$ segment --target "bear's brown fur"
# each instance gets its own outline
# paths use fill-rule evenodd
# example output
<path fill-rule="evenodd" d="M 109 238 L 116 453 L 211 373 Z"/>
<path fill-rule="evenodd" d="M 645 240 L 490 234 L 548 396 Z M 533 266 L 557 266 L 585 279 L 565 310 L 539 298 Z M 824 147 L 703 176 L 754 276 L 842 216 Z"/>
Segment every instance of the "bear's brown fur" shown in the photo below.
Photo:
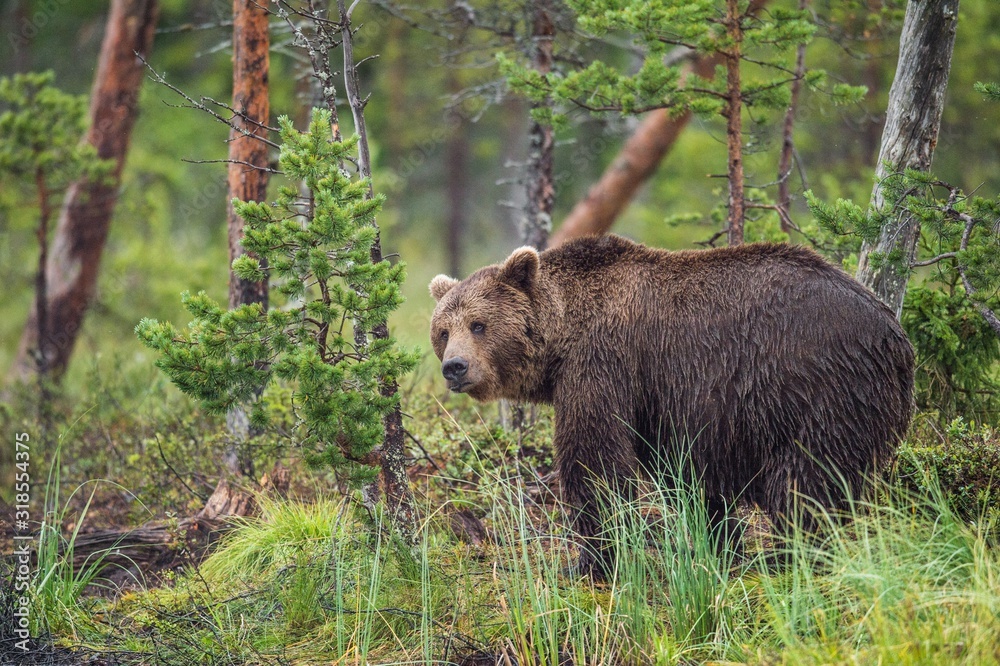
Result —
<path fill-rule="evenodd" d="M 890 459 L 911 418 L 914 353 L 893 314 L 868 290 L 811 250 L 788 245 L 758 244 L 702 251 L 668 252 L 649 248 L 615 236 L 577 240 L 540 254 L 529 248 L 518 249 L 502 264 L 485 267 L 461 282 L 441 275 L 429 285 L 437 304 L 430 327 L 433 345 L 451 389 L 477 398 L 554 403 L 556 419 L 555 446 L 564 500 L 574 507 L 574 525 L 587 544 L 580 566 L 588 568 L 609 554 L 598 546 L 597 490 L 603 482 L 619 490 L 630 486 L 640 469 L 685 444 L 704 489 L 713 523 L 722 523 L 736 500 L 756 503 L 776 520 L 785 515 L 796 492 L 835 510 L 864 490 L 866 480 Z"/>

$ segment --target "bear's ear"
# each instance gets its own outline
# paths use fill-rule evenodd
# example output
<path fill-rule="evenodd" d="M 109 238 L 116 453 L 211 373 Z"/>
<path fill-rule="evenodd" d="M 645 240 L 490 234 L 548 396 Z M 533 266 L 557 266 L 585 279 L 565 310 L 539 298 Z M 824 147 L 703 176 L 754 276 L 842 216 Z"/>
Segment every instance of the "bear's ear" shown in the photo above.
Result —
<path fill-rule="evenodd" d="M 459 284 L 459 281 L 444 274 L 439 274 L 433 278 L 429 285 L 429 291 L 433 298 L 438 301 L 456 285 Z"/>
<path fill-rule="evenodd" d="M 539 267 L 539 254 L 534 248 L 526 246 L 517 249 L 509 256 L 501 266 L 497 279 L 501 282 L 524 292 L 529 292 L 534 284 Z"/>

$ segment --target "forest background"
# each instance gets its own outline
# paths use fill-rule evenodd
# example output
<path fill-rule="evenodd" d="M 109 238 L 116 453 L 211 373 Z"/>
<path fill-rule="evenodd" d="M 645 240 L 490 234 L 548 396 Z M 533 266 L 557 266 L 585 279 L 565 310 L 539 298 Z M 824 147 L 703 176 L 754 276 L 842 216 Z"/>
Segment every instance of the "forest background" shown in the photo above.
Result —
<path fill-rule="evenodd" d="M 171 653 L 158 663 L 253 661 L 310 639 L 303 649 L 363 664 L 371 646 L 344 629 L 343 599 L 329 603 L 329 550 L 346 547 L 375 590 L 383 567 L 408 583 L 364 603 L 400 606 L 380 649 L 386 659 L 448 653 L 456 636 L 474 636 L 478 646 L 507 645 L 524 658 L 542 653 L 561 664 L 561 641 L 580 638 L 579 656 L 640 650 L 636 663 L 677 663 L 656 632 L 669 625 L 681 653 L 734 657 L 794 648 L 813 628 L 812 607 L 830 610 L 832 643 L 849 655 L 858 648 L 855 627 L 883 654 L 898 654 L 896 640 L 925 635 L 953 569 L 918 580 L 889 611 L 903 618 L 883 631 L 863 604 L 817 599 L 835 586 L 821 576 L 802 595 L 804 615 L 764 620 L 759 608 L 798 595 L 781 578 L 727 578 L 731 562 L 719 561 L 705 587 L 714 624 L 687 634 L 683 618 L 663 619 L 681 591 L 646 579 L 677 573 L 668 558 L 635 575 L 649 598 L 614 597 L 605 619 L 633 612 L 642 625 L 620 632 L 623 641 L 597 648 L 555 621 L 549 634 L 532 634 L 566 603 L 600 623 L 604 591 L 559 578 L 567 546 L 534 550 L 529 568 L 543 561 L 540 578 L 502 553 L 512 578 L 492 576 L 477 564 L 487 551 L 467 531 L 510 529 L 496 544 L 525 544 L 524 534 L 561 534 L 551 495 L 551 426 L 547 411 L 523 432 L 502 429 L 492 408 L 474 408 L 464 396 L 447 396 L 426 337 L 433 304 L 426 285 L 439 272 L 461 277 L 523 245 L 532 104 L 508 90 L 496 56 L 499 51 L 527 63 L 534 3 L 359 3 L 356 51 L 371 146 L 374 188 L 387 199 L 378 218 L 384 255 L 406 262 L 405 301 L 388 322 L 403 347 L 420 351 L 422 363 L 400 383 L 414 485 L 423 511 L 422 572 L 407 580 L 405 557 L 370 552 L 374 537 L 350 533 L 364 518 L 331 524 L 349 510 L 327 497 L 339 482 L 330 470 L 310 476 L 289 443 L 291 415 L 280 412 L 289 395 L 272 400 L 278 427 L 254 445 L 255 483 L 277 460 L 293 466 L 293 487 L 309 501 L 265 506 L 265 520 L 245 527 L 203 571 L 222 590 L 242 589 L 240 553 L 262 543 L 294 565 L 261 565 L 261 584 L 240 595 L 228 620 L 202 611 L 229 603 L 198 597 L 201 573 L 184 569 L 201 556 L 176 545 L 177 520 L 204 509 L 232 442 L 221 417 L 207 414 L 175 389 L 133 332 L 141 318 L 187 323 L 179 293 L 202 291 L 225 303 L 229 277 L 226 160 L 229 129 L 155 81 L 146 78 L 97 286 L 66 374 L 58 387 L 4 393 L 0 426 L 40 433 L 34 455 L 36 505 L 44 492 L 45 523 L 61 545 L 40 556 L 67 585 L 38 591 L 43 619 L 35 628 L 67 643 L 133 650 L 142 661 L 168 636 Z M 906 523 L 911 512 L 892 504 L 859 527 L 901 539 L 860 558 L 850 537 L 832 556 L 873 567 L 887 581 L 922 575 L 910 552 L 972 543 L 974 583 L 956 574 L 956 597 L 975 589 L 912 663 L 933 663 L 943 650 L 958 650 L 972 663 L 996 652 L 996 512 L 983 519 L 1000 467 L 995 427 L 1000 419 L 1000 343 L 944 261 L 918 268 L 910 285 L 925 284 L 921 302 L 907 302 L 902 318 L 918 350 L 918 415 L 901 464 L 903 486 L 931 493 L 929 521 Z M 804 87 L 795 109 L 790 219 L 805 232 L 785 233 L 775 211 L 755 208 L 748 216 L 746 238 L 813 243 L 853 273 L 861 241 L 818 226 L 804 198 L 807 189 L 820 201 L 869 202 L 899 45 L 904 0 L 816 0 L 807 4 L 819 28 L 804 54 L 807 67 L 826 70 L 830 82 L 868 88 L 861 100 L 844 104 L 823 87 Z M 678 249 L 724 244 L 727 155 L 725 120 L 696 115 L 612 230 L 653 246 Z M 933 172 L 941 180 L 990 199 L 1000 192 L 1000 106 L 973 87 L 978 82 L 1000 82 L 1000 6 L 992 0 L 963 0 Z M 99 0 L 12 0 L 0 5 L 0 76 L 52 69 L 56 87 L 84 96 L 91 88 L 109 5 Z M 193 98 L 232 99 L 231 3 L 205 0 L 163 0 L 149 62 L 151 69 Z M 82 595 L 95 572 L 77 578 L 68 546 L 80 534 L 155 521 L 179 557 L 149 580 L 176 584 L 176 596 L 128 598 L 92 624 L 94 601 Z M 33 300 L 38 257 L 36 193 L 31 182 L 0 180 L 0 368 L 10 371 Z M 643 119 L 575 110 L 554 132 L 554 230 L 601 176 Z M 303 131 L 316 101 L 303 75 L 309 67 L 281 21 L 271 18 L 270 122 L 285 114 Z M 565 13 L 556 20 L 556 67 L 602 61 L 621 71 L 634 71 L 642 61 L 628 35 L 583 36 Z M 748 185 L 772 187 L 779 178 L 784 108 L 745 110 L 743 143 Z M 524 599 L 535 578 L 544 582 L 541 606 L 528 611 L 495 606 L 495 598 Z M 432 524 L 438 507 L 468 506 L 466 531 Z M 0 451 L 0 499 L 11 504 L 13 448 Z M 70 489 L 104 478 L 96 496 L 58 497 L 60 480 Z M 981 302 L 997 308 L 996 274 L 982 284 Z M 922 257 L 947 250 L 927 228 Z M 258 618 L 268 630 L 250 637 L 243 630 L 243 616 Z M 406 634 L 407 613 L 422 614 L 420 631 Z M 472 11 L 491 31 L 474 30 L 462 17 Z M 960 516 L 938 532 L 937 509 Z M 773 0 L 766 11 L 798 8 L 799 1 Z M 945 499 L 927 482 L 924 472 L 939 476 Z M 538 511 L 519 504 L 529 486 Z M 308 537 L 266 529 L 292 525 Z M 341 110 L 345 137 L 352 133 L 350 115 Z M 967 646 L 957 634 L 985 637 Z M 996 228 L 981 235 L 994 248 Z M 336 639 L 314 630 L 336 626 Z M 274 178 L 267 199 L 273 201 L 280 179 Z M 811 657 L 827 664 L 822 646 Z M 288 584 L 287 569 L 304 573 Z M 785 663 L 808 663 L 794 653 Z M 509 479 L 507 464 L 522 465 Z M 201 644 L 183 643 L 192 632 Z"/>
<path fill-rule="evenodd" d="M 425 290 L 430 277 L 440 272 L 464 274 L 502 258 L 518 245 L 529 118 L 527 101 L 505 92 L 494 59 L 496 39 L 461 45 L 364 3 L 360 7 L 358 57 L 379 56 L 361 65 L 362 86 L 372 95 L 366 113 L 372 145 L 375 187 L 389 198 L 379 219 L 387 254 L 397 253 L 408 264 L 407 301 L 392 319 L 393 330 L 404 345 L 427 347 L 426 334 L 432 303 Z M 154 376 L 150 358 L 130 332 L 143 315 L 173 322 L 183 318 L 178 292 L 202 290 L 223 299 L 227 285 L 225 164 L 194 164 L 183 161 L 226 159 L 228 128 L 201 112 L 173 107 L 184 100 L 149 79 L 142 84 L 139 115 L 101 270 L 97 295 L 85 323 L 65 384 L 77 387 L 94 367 L 121 366 Z M 795 124 L 794 220 L 805 226 L 811 220 L 801 195 L 804 183 L 823 201 L 842 197 L 868 201 L 889 88 L 895 68 L 902 3 L 896 3 L 898 18 L 866 29 L 861 5 L 844 13 L 807 48 L 807 65 L 828 71 L 832 81 L 866 86 L 870 92 L 859 103 L 836 107 L 825 93 L 804 89 Z M 1000 81 L 1000 8 L 987 0 L 964 1 L 934 169 L 940 179 L 987 195 L 1000 189 L 996 157 L 1000 139 L 1000 109 L 972 89 L 975 81 Z M 658 247 L 688 248 L 711 237 L 721 227 L 709 215 L 725 198 L 726 168 L 725 127 L 722 118 L 697 118 L 689 125 L 640 196 L 615 225 L 615 231 Z M 77 95 L 89 92 L 106 17 L 105 2 L 4 2 L 3 23 L 11 31 L 0 43 L 0 74 L 52 69 L 57 87 Z M 172 0 L 163 3 L 150 65 L 189 95 L 230 100 L 229 3 Z M 32 192 L 8 182 L 0 190 L 0 278 L 5 286 L 0 312 L 0 367 L 10 368 L 33 295 L 37 215 Z M 603 171 L 639 120 L 610 113 L 598 118 L 582 112 L 555 137 L 555 227 Z M 776 180 L 781 137 L 780 112 L 751 111 L 747 124 L 747 183 L 765 184 Z M 309 108 L 292 48 L 276 33 L 270 75 L 272 114 L 288 114 L 304 129 Z M 628 68 L 632 53 L 616 44 L 589 42 L 574 55 Z M 773 225 L 748 225 L 749 239 L 768 236 Z M 668 225 L 666 219 L 681 215 L 685 221 Z M 449 245 L 449 232 L 459 236 L 457 245 Z"/>

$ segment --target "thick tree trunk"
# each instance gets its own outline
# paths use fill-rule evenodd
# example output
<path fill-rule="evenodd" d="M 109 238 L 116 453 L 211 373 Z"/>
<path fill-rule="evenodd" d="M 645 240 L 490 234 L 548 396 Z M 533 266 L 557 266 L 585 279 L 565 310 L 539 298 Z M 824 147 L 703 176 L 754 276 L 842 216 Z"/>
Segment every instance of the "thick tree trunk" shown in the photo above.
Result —
<path fill-rule="evenodd" d="M 229 257 L 230 263 L 243 253 L 244 222 L 233 208 L 232 200 L 265 202 L 269 177 L 267 144 L 254 137 L 266 137 L 269 118 L 269 16 L 265 6 L 253 0 L 233 0 L 233 86 L 232 107 L 240 114 L 232 120 L 240 130 L 231 129 L 229 147 L 227 214 Z M 230 271 L 229 282 L 229 307 L 234 308 L 248 304 L 258 303 L 268 308 L 268 281 L 254 282 L 241 279 Z M 252 435 L 246 410 L 243 406 L 237 406 L 227 414 L 227 428 L 238 442 Z M 226 453 L 226 463 L 231 472 L 253 476 L 252 457 L 241 455 L 235 444 Z"/>
<path fill-rule="evenodd" d="M 554 151 L 554 132 L 551 125 L 543 125 L 532 119 L 529 134 L 529 145 L 525 215 L 521 229 L 522 243 L 540 250 L 546 247 L 552 227 L 552 214 L 555 196 L 553 169 Z M 534 47 L 533 68 L 544 75 L 552 70 L 555 27 L 551 6 L 547 0 L 539 0 L 535 5 L 532 34 Z"/>
<path fill-rule="evenodd" d="M 114 168 L 108 179 L 100 181 L 81 180 L 73 184 L 67 192 L 56 229 L 46 271 L 48 320 L 44 340 L 38 337 L 38 311 L 33 307 L 22 335 L 13 375 L 24 379 L 38 368 L 32 355 L 42 353 L 45 367 L 57 378 L 65 371 L 85 314 L 95 292 L 101 258 L 117 196 L 132 129 L 137 115 L 139 91 L 145 69 L 135 53 L 146 58 L 152 45 L 158 10 L 157 0 L 112 0 L 91 98 L 89 115 L 90 125 L 86 140 L 95 147 L 100 158 L 114 160 Z"/>
<path fill-rule="evenodd" d="M 910 0 L 907 6 L 901 37 L 897 70 L 890 91 L 885 128 L 883 132 L 871 204 L 871 209 L 882 209 L 886 204 L 880 183 L 887 175 L 908 168 L 926 171 L 930 168 L 939 130 L 950 69 L 958 16 L 959 0 Z M 874 243 L 865 243 L 862 248 L 857 276 L 860 281 L 871 288 L 899 317 L 920 230 L 919 220 L 903 211 L 889 223 Z M 871 263 L 874 252 L 884 257 L 894 250 L 902 254 L 902 267 L 885 261 L 878 269 Z"/>
<path fill-rule="evenodd" d="M 578 202 L 549 240 L 548 247 L 555 247 L 571 239 L 606 233 L 631 201 L 644 182 L 651 176 L 672 147 L 691 118 L 689 111 L 673 117 L 666 108 L 649 112 L 598 181 L 589 190 L 585 198 Z M 721 55 L 697 57 L 691 64 L 691 71 L 702 77 L 711 77 L 718 65 L 724 64 Z M 752 0 L 746 13 L 753 15 L 765 5 L 769 0 Z"/>
<path fill-rule="evenodd" d="M 268 182 L 268 145 L 253 137 L 266 137 L 269 118 L 269 29 L 268 14 L 264 5 L 253 0 L 233 0 L 233 107 L 241 114 L 232 120 L 242 131 L 230 130 L 229 150 L 227 213 L 230 263 L 244 253 L 242 246 L 244 224 L 232 205 L 232 199 L 261 202 L 265 201 Z M 231 308 L 250 303 L 262 303 L 266 309 L 268 299 L 268 282 L 246 282 L 230 272 L 229 293 L 229 304 Z"/>

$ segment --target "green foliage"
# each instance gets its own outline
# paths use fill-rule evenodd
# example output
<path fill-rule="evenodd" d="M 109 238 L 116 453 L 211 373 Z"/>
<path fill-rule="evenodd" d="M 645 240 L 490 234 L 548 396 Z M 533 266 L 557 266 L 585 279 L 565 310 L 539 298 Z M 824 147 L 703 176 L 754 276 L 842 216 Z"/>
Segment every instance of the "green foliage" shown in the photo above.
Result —
<path fill-rule="evenodd" d="M 616 111 L 633 114 L 664 107 L 676 113 L 691 110 L 704 115 L 722 112 L 727 94 L 725 70 L 720 67 L 712 77 L 682 76 L 682 64 L 665 62 L 666 53 L 676 46 L 686 47 L 699 54 L 725 54 L 734 46 L 725 26 L 725 3 L 718 0 L 672 0 L 609 2 L 605 0 L 577 0 L 568 3 L 576 12 L 580 27 L 599 37 L 620 33 L 629 34 L 644 55 L 642 65 L 633 73 L 625 73 L 599 60 L 575 71 L 543 74 L 508 57 L 500 56 L 501 70 L 513 89 L 536 101 L 552 98 L 561 104 L 593 111 Z M 816 29 L 807 12 L 775 8 L 753 20 L 743 20 L 742 51 L 754 64 L 746 65 L 741 93 L 745 106 L 766 109 L 782 109 L 788 105 L 790 74 L 795 46 L 810 42 Z M 839 84 L 827 91 L 835 101 L 843 103 L 858 101 L 865 89 Z M 805 78 L 808 86 L 821 87 L 826 79 L 821 71 L 814 71 Z M 564 114 L 554 113 L 552 120 L 565 120 Z M 745 1 L 740 12 L 747 12 Z"/>
<path fill-rule="evenodd" d="M 998 525 L 995 519 L 972 525 L 957 517 L 931 483 L 926 494 L 911 494 L 888 488 L 879 504 L 852 507 L 849 523 L 832 516 L 821 516 L 824 528 L 818 538 L 796 533 L 781 545 L 788 561 L 782 571 L 763 573 L 748 590 L 748 607 L 756 617 L 748 622 L 760 632 L 747 640 L 758 655 L 755 662 L 776 664 L 887 663 L 912 665 L 946 663 L 975 665 L 997 663 L 996 642 L 1000 635 L 1000 623 L 995 612 L 1000 598 L 996 593 L 1000 564 L 994 544 Z"/>
<path fill-rule="evenodd" d="M 1000 359 L 1000 339 L 972 304 L 960 286 L 951 288 L 921 284 L 912 286 L 905 296 L 902 323 L 916 351 L 918 360 L 915 378 L 915 397 L 918 408 L 925 411 L 936 411 L 940 421 L 946 423 L 959 416 L 994 422 L 1000 415 L 1000 382 L 997 377 L 997 364 Z"/>
<path fill-rule="evenodd" d="M 198 572 L 183 573 L 169 586 L 78 609 L 81 616 L 98 618 L 87 625 L 84 639 L 163 664 L 340 662 L 382 664 L 473 660 L 544 664 L 673 664 L 720 662 L 782 664 L 870 663 L 993 664 L 1000 631 L 1000 559 L 995 548 L 996 514 L 980 514 L 973 525 L 956 512 L 933 476 L 923 473 L 919 488 L 885 486 L 879 504 L 851 507 L 849 522 L 819 514 L 824 529 L 817 535 L 795 532 L 773 540 L 787 563 L 779 568 L 732 562 L 732 553 L 719 553 L 706 528 L 705 508 L 695 487 L 655 488 L 634 501 L 612 503 L 606 537 L 622 550 L 608 582 L 598 585 L 565 573 L 576 552 L 571 536 L 559 528 L 559 511 L 552 495 L 528 467 L 486 464 L 467 503 L 482 509 L 491 540 L 478 546 L 460 542 L 447 527 L 446 516 L 429 511 L 416 572 L 387 546 L 385 529 L 360 529 L 367 520 L 348 500 L 262 501 L 262 517 L 237 524 Z M 452 479 L 433 479 L 428 500 L 447 512 Z M 948 436 L 996 441 L 993 432 L 955 423 Z M 759 519 L 751 518 L 750 533 L 760 533 Z"/>
<path fill-rule="evenodd" d="M 1000 434 L 989 425 L 979 425 L 957 416 L 942 432 L 931 420 L 916 427 L 916 436 L 904 444 L 899 453 L 895 474 L 901 486 L 921 495 L 940 492 L 943 501 L 961 518 L 968 521 L 981 521 L 989 516 L 990 511 L 996 514 L 997 499 L 1000 495 Z"/>
<path fill-rule="evenodd" d="M 990 82 L 978 82 L 974 85 L 974 89 L 993 101 L 1000 101 L 1000 85 Z"/>
<path fill-rule="evenodd" d="M 157 364 L 182 391 L 199 399 L 208 410 L 222 412 L 242 403 L 252 403 L 251 423 L 262 428 L 270 421 L 266 402 L 257 396 L 275 380 L 291 383 L 300 439 L 310 463 L 335 467 L 357 481 L 369 478 L 373 472 L 362 460 L 383 438 L 381 418 L 398 404 L 398 395 L 383 395 L 382 387 L 408 372 L 417 361 L 414 355 L 398 349 L 393 338 L 375 339 L 371 334 L 401 302 L 404 265 L 370 261 L 370 252 L 378 233 L 373 221 L 384 200 L 369 196 L 369 182 L 350 178 L 339 166 L 352 156 L 356 141 L 336 142 L 331 139 L 330 112 L 315 109 L 308 133 L 298 133 L 288 118 L 279 118 L 282 142 L 279 164 L 286 175 L 309 192 L 304 197 L 295 186 L 281 187 L 276 203 L 233 202 L 246 224 L 243 246 L 249 253 L 233 261 L 233 272 L 243 279 L 258 280 L 271 276 L 274 291 L 287 299 L 287 306 L 266 311 L 257 304 L 226 311 L 204 293 L 182 295 L 183 303 L 194 319 L 184 332 L 169 324 L 145 318 L 135 329 L 142 343 L 162 354 Z"/>
<path fill-rule="evenodd" d="M 37 195 L 44 198 L 63 188 L 82 175 L 97 175 L 109 168 L 109 163 L 99 160 L 92 145 L 79 141 L 87 128 L 86 110 L 87 101 L 85 96 L 66 94 L 53 85 L 54 73 L 50 71 L 39 73 L 28 73 L 0 78 L 0 172 L 31 183 L 42 190 Z"/>
<path fill-rule="evenodd" d="M 99 485 L 97 480 L 77 487 L 64 502 L 61 496 L 62 464 L 59 450 L 57 450 L 49 470 L 43 504 L 44 518 L 38 531 L 37 560 L 34 579 L 31 586 L 31 600 L 35 612 L 31 614 L 33 636 L 51 632 L 77 637 L 89 624 L 86 613 L 81 613 L 90 603 L 83 596 L 105 567 L 105 560 L 116 544 L 88 556 L 81 565 L 74 561 L 75 543 L 90 509 Z M 72 516 L 73 525 L 69 536 L 62 535 L 63 523 L 70 521 L 72 500 L 76 494 L 86 490 L 86 485 L 91 487 L 85 502 L 77 515 Z"/>

